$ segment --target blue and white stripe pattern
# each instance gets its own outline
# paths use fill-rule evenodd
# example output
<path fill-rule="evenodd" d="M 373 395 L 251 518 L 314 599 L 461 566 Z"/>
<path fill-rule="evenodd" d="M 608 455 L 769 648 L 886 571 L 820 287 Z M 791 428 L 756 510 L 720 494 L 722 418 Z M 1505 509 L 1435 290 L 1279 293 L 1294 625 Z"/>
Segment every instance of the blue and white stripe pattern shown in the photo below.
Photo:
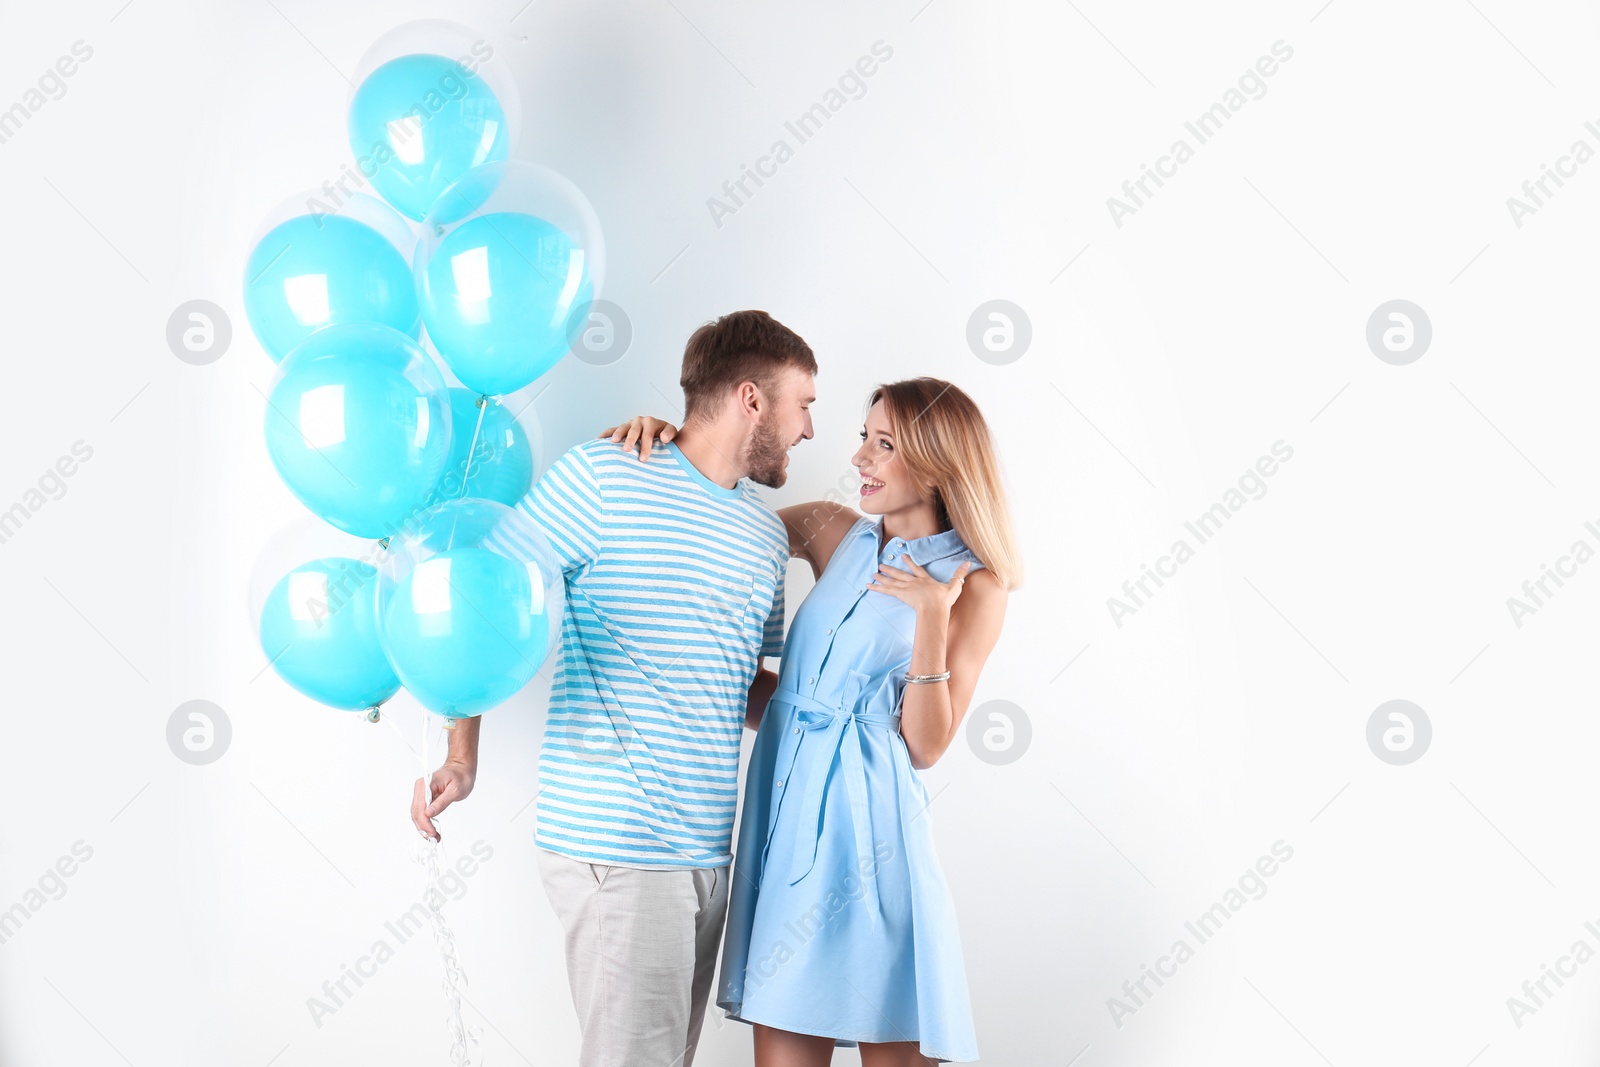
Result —
<path fill-rule="evenodd" d="M 761 657 L 782 654 L 788 538 L 782 522 L 746 478 L 731 490 L 708 480 L 673 443 L 654 449 L 648 462 L 607 439 L 579 444 L 563 455 L 518 504 L 545 532 L 565 572 L 567 603 L 539 768 L 540 781 L 535 834 L 537 846 L 592 862 L 655 868 L 713 867 L 730 863 L 741 742 L 748 689 Z"/>

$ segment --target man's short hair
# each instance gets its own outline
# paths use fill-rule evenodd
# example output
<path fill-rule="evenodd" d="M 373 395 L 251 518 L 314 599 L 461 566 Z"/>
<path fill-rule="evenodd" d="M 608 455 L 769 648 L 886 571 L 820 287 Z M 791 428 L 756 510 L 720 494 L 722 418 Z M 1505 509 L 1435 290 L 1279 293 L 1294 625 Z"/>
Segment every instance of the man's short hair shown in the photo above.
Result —
<path fill-rule="evenodd" d="M 811 349 L 801 337 L 761 310 L 744 310 L 727 314 L 698 328 L 687 341 L 679 380 L 685 396 L 685 423 L 698 416 L 713 417 L 730 391 L 746 380 L 753 382 L 770 400 L 774 395 L 774 386 L 781 371 L 791 367 L 816 375 L 818 367 Z"/>

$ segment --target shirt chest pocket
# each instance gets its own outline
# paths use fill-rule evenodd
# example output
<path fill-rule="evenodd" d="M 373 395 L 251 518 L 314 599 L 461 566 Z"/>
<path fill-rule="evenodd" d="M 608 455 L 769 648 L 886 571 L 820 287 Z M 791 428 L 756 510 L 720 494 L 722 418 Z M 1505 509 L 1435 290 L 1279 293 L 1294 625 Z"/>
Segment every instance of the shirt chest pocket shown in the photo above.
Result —
<path fill-rule="evenodd" d="M 685 600 L 693 613 L 709 623 L 724 623 L 741 620 L 747 610 L 751 589 L 750 580 L 744 577 L 702 575 L 694 579 L 685 595 Z"/>
<path fill-rule="evenodd" d="M 775 582 L 770 573 L 752 575 L 748 594 L 743 606 L 743 613 L 740 618 L 742 643 L 754 654 L 759 654 L 766 644 L 766 624 L 773 605 Z"/>
<path fill-rule="evenodd" d="M 747 622 L 751 622 L 758 630 L 763 627 L 771 611 L 776 592 L 776 575 L 769 571 L 764 571 L 752 575 L 746 607 Z"/>
<path fill-rule="evenodd" d="M 774 594 L 774 580 L 770 574 L 760 575 L 749 574 L 734 576 L 703 576 L 694 582 L 685 595 L 686 606 L 690 614 L 708 629 L 724 632 L 737 632 L 741 640 L 745 639 L 752 624 L 758 631 L 764 622 Z"/>

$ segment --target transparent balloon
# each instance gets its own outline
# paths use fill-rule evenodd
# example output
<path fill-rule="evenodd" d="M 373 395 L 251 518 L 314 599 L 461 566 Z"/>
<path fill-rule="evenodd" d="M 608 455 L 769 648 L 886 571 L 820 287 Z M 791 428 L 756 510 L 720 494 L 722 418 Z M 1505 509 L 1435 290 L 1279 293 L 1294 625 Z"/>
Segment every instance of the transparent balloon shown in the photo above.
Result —
<path fill-rule="evenodd" d="M 407 690 L 428 710 L 450 718 L 474 717 L 504 702 L 530 682 L 556 646 L 565 599 L 562 570 L 541 529 L 523 512 L 490 500 L 469 498 L 443 503 L 420 517 L 406 533 L 390 543 L 390 558 L 379 577 L 379 632 L 387 658 Z"/>
<path fill-rule="evenodd" d="M 449 464 L 439 484 L 439 500 L 467 497 L 489 499 L 512 507 L 527 494 L 541 468 L 543 437 L 531 401 L 523 397 L 500 399 L 481 396 L 466 388 L 454 387 L 449 390 L 453 420 L 453 445 Z"/>
<path fill-rule="evenodd" d="M 421 219 L 444 189 L 474 167 L 510 158 L 520 127 L 520 96 L 506 57 L 500 55 L 486 36 L 459 24 L 438 20 L 424 20 L 398 26 L 375 41 L 359 64 L 347 111 L 347 133 L 359 170 L 385 199 L 409 218 Z"/>
<path fill-rule="evenodd" d="M 372 539 L 391 536 L 424 507 L 446 468 L 453 445 L 449 393 L 441 374 L 415 340 L 381 324 L 332 325 L 316 332 L 284 358 L 273 381 L 266 410 L 266 443 L 271 460 L 290 491 L 314 513 L 345 532 Z"/>
<path fill-rule="evenodd" d="M 244 273 L 243 292 L 246 316 L 259 342 L 275 363 L 318 328 L 337 323 L 378 322 L 415 338 L 421 329 L 411 264 L 416 241 L 411 225 L 390 206 L 373 197 L 309 189 L 280 203 L 259 226 Z"/>
<path fill-rule="evenodd" d="M 251 574 L 248 603 L 250 625 L 274 671 L 294 689 L 320 703 L 343 710 L 370 712 L 398 692 L 401 682 L 386 658 L 377 634 L 378 576 L 386 556 L 379 543 L 344 533 L 313 516 L 302 516 L 279 529 L 260 550 Z"/>
<path fill-rule="evenodd" d="M 517 391 L 500 395 L 494 399 L 514 416 L 528 438 L 533 456 L 533 479 L 535 483 L 553 459 L 547 448 L 541 419 L 536 402 L 545 390 L 545 386 L 536 382 Z"/>
<path fill-rule="evenodd" d="M 444 192 L 424 220 L 413 265 L 419 302 L 429 339 L 459 381 L 483 394 L 502 395 L 527 386 L 567 354 L 578 331 L 571 320 L 599 296 L 605 273 L 604 241 L 598 219 L 587 199 L 572 182 L 546 167 L 522 161 L 480 166 Z"/>

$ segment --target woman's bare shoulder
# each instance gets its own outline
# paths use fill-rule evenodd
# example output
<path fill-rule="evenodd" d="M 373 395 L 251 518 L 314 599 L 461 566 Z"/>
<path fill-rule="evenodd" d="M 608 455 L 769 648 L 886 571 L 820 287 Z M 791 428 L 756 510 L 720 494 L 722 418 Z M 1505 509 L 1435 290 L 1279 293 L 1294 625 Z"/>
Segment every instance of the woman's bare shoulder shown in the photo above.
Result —
<path fill-rule="evenodd" d="M 810 561 L 818 572 L 825 567 L 827 559 L 846 534 L 862 516 L 849 507 L 835 501 L 819 500 L 778 509 L 789 533 L 791 554 Z"/>

